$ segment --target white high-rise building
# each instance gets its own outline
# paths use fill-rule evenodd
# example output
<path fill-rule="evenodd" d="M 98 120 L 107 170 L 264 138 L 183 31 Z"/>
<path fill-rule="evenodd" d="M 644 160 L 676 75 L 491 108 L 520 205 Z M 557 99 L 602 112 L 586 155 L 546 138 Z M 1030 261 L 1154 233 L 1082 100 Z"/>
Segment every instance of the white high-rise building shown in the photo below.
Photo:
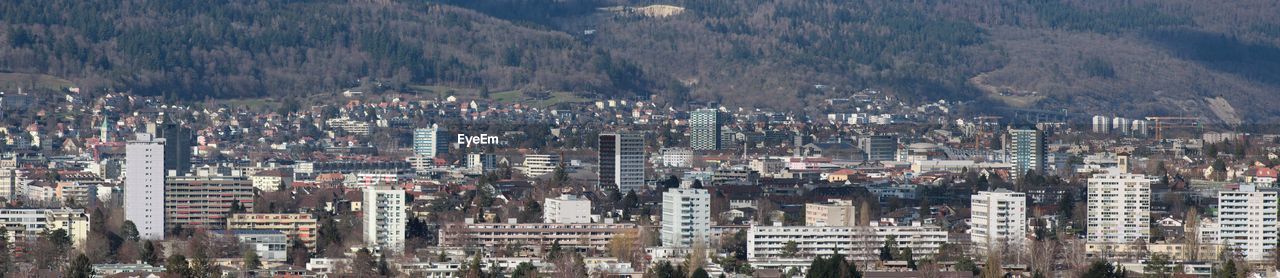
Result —
<path fill-rule="evenodd" d="M 1046 175 L 1047 163 L 1047 143 L 1043 132 L 1036 129 L 1009 129 L 1006 147 L 1007 153 L 1009 157 L 1008 161 L 1011 165 L 1010 174 L 1012 181 L 1017 182 L 1031 170 L 1040 175 Z"/>
<path fill-rule="evenodd" d="M 709 244 L 710 232 L 710 195 L 706 189 L 682 188 L 672 188 L 663 193 L 661 238 L 663 247 L 690 247 L 696 244 Z"/>
<path fill-rule="evenodd" d="M 1142 175 L 1132 174 L 1122 172 L 1118 169 L 1113 169 L 1109 172 L 1096 174 L 1088 179 L 1088 193 L 1087 220 L 1088 226 L 1087 241 L 1091 244 L 1111 245 L 1116 244 L 1131 244 L 1138 240 L 1147 240 L 1150 235 L 1150 221 L 1151 181 Z"/>
<path fill-rule="evenodd" d="M 1233 250 L 1241 252 L 1247 260 L 1267 260 L 1270 255 L 1276 247 L 1279 230 L 1277 223 L 1278 218 L 1277 211 L 1277 192 L 1273 190 L 1259 190 L 1252 185 L 1240 185 L 1240 189 L 1233 191 L 1220 191 L 1218 221 L 1219 226 L 1218 237 Z"/>
<path fill-rule="evenodd" d="M 1098 115 L 1092 118 L 1092 131 L 1095 133 L 1110 133 L 1110 126 L 1111 122 L 1109 117 Z"/>
<path fill-rule="evenodd" d="M 1131 131 L 1130 133 L 1136 136 L 1147 136 L 1149 132 L 1149 125 L 1148 121 L 1144 120 L 1133 120 L 1130 127 Z"/>
<path fill-rule="evenodd" d="M 446 130 L 434 123 L 430 128 L 419 128 L 414 130 L 414 152 L 416 155 L 434 158 L 439 156 L 448 152 L 448 148 L 449 138 L 447 137 Z"/>
<path fill-rule="evenodd" d="M 1016 248 L 1025 242 L 1027 234 L 1026 209 L 1026 197 L 1024 193 L 1010 191 L 1005 189 L 999 189 L 994 191 L 981 191 L 971 197 L 971 226 L 969 232 L 973 246 L 978 250 L 980 254 L 992 250 L 1006 250 L 1006 248 Z"/>
<path fill-rule="evenodd" d="M 165 193 L 164 186 L 165 179 L 164 168 L 164 138 L 155 138 L 149 133 L 137 133 L 135 140 L 127 141 L 126 152 L 124 197 L 124 204 L 126 220 L 133 222 L 141 239 L 156 240 L 163 240 L 165 231 L 164 208 Z"/>
<path fill-rule="evenodd" d="M 546 198 L 543 207 L 543 222 L 548 223 L 591 223 L 591 201 L 587 199 L 571 195 L 562 195 L 557 198 Z"/>
<path fill-rule="evenodd" d="M 7 201 L 13 201 L 18 200 L 22 197 L 19 193 L 25 191 L 30 181 L 26 179 L 26 173 L 18 167 L 16 160 L 7 158 L 0 161 L 0 197 L 4 197 Z"/>
<path fill-rule="evenodd" d="M 644 190 L 645 184 L 645 161 L 646 157 L 644 135 L 641 133 L 625 132 L 603 133 L 599 135 L 599 175 L 598 188 L 615 188 L 623 192 Z"/>
<path fill-rule="evenodd" d="M 1121 117 L 1116 117 L 1112 119 L 1111 129 L 1116 133 L 1123 134 L 1130 134 L 1130 128 L 1131 120 Z"/>
<path fill-rule="evenodd" d="M 363 189 L 362 211 L 364 215 L 363 224 L 363 234 L 365 243 L 372 250 L 389 252 L 395 254 L 402 252 L 404 247 L 406 225 L 407 221 L 405 207 L 405 192 L 401 189 L 389 186 L 376 186 Z"/>
<path fill-rule="evenodd" d="M 721 128 L 724 124 L 725 118 L 718 110 L 710 108 L 703 108 L 691 112 L 689 123 L 690 147 L 694 150 L 718 150 L 722 148 L 721 143 Z"/>

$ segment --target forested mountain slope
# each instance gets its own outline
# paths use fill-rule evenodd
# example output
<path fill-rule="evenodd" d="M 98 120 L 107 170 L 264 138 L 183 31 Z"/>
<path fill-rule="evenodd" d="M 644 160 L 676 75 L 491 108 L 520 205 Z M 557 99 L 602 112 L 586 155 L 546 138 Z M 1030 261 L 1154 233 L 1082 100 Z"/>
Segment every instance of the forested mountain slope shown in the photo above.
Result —
<path fill-rule="evenodd" d="M 597 0 L 293 1 L 243 0 L 105 1 L 19 0 L 1 2 L 0 70 L 57 75 L 90 89 L 106 88 L 190 98 L 277 95 L 334 91 L 375 81 L 392 89 L 421 84 L 501 90 L 554 90 L 623 97 L 651 96 L 660 101 L 714 101 L 730 104 L 794 109 L 864 88 L 874 88 L 911 100 L 973 100 L 1014 106 L 1138 117 L 1149 115 L 1207 115 L 1208 98 L 1224 98 L 1248 121 L 1263 122 L 1280 118 L 1276 97 L 1280 86 L 1280 3 L 1269 1 L 1134 0 L 1130 1 L 1026 0 L 693 0 L 647 1 Z M 661 17 L 621 10 L 659 4 L 683 8 L 683 12 Z"/>

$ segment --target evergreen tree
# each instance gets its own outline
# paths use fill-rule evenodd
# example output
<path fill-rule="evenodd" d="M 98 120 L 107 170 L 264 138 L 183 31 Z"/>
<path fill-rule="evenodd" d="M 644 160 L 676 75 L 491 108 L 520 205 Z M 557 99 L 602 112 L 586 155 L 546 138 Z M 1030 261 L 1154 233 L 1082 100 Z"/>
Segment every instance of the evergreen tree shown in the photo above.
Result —
<path fill-rule="evenodd" d="M 861 278 L 862 274 L 855 266 L 845 259 L 844 255 L 837 254 L 826 257 L 819 256 L 814 259 L 810 266 L 804 278 Z"/>
<path fill-rule="evenodd" d="M 1169 256 L 1164 254 L 1153 254 L 1147 261 L 1144 266 L 1144 273 L 1158 277 L 1165 277 L 1171 272 Z"/>
<path fill-rule="evenodd" d="M 91 278 L 94 273 L 92 268 L 92 264 L 89 259 L 85 254 L 81 253 L 72 261 L 66 271 L 65 277 L 72 278 Z"/>
<path fill-rule="evenodd" d="M 538 273 L 535 267 L 531 263 L 527 262 L 523 262 L 518 265 L 512 273 L 510 278 L 534 278 L 538 277 Z"/>
<path fill-rule="evenodd" d="M 390 266 L 386 259 L 386 254 L 382 254 L 384 255 L 379 256 L 376 269 L 378 274 L 384 277 L 388 277 L 395 276 Z"/>
<path fill-rule="evenodd" d="M 880 261 L 889 261 L 894 260 L 893 251 L 893 245 L 897 238 L 893 235 L 888 235 L 882 247 L 879 250 L 879 257 Z"/>
<path fill-rule="evenodd" d="M 297 237 L 292 237 L 287 256 L 287 262 L 293 266 L 302 267 L 310 260 L 310 253 L 307 247 L 303 241 Z"/>
<path fill-rule="evenodd" d="M 154 242 L 148 239 L 143 245 L 140 256 L 143 262 L 154 266 L 162 263 L 161 252 L 157 248 Z"/>
<path fill-rule="evenodd" d="M 121 227 L 121 231 L 122 235 L 121 235 L 124 239 L 132 241 L 139 241 L 139 233 L 136 226 L 132 221 L 126 220 Z"/>
<path fill-rule="evenodd" d="M 798 243 L 794 241 L 789 241 L 784 244 L 784 246 L 782 250 L 782 256 L 787 257 L 794 257 L 798 252 Z"/>
<path fill-rule="evenodd" d="M 678 268 L 666 260 L 656 264 L 651 268 L 648 271 L 644 277 L 661 278 L 684 278 L 685 276 L 684 271 Z"/>
<path fill-rule="evenodd" d="M 166 261 L 165 268 L 165 273 L 179 277 L 189 277 L 194 274 L 188 261 L 185 256 L 178 254 L 174 254 L 169 257 Z"/>
<path fill-rule="evenodd" d="M 558 241 L 554 241 L 550 249 L 547 254 L 546 260 L 549 261 L 553 261 L 561 255 L 562 248 Z"/>
<path fill-rule="evenodd" d="M 233 200 L 228 212 L 228 215 L 233 214 L 240 213 L 244 213 L 245 209 L 239 200 Z"/>
<path fill-rule="evenodd" d="M 462 265 L 454 276 L 462 278 L 483 278 L 487 277 L 483 271 L 481 261 L 478 255 L 472 258 L 471 262 Z"/>
<path fill-rule="evenodd" d="M 708 273 L 703 268 L 699 267 L 690 275 L 690 278 L 710 278 Z"/>
<path fill-rule="evenodd" d="M 250 250 L 246 250 L 243 255 L 243 265 L 246 270 L 257 270 L 262 267 L 262 263 L 259 256 L 256 251 Z"/>
<path fill-rule="evenodd" d="M 970 272 L 974 275 L 977 275 L 979 273 L 979 269 L 976 264 L 976 263 L 971 260 L 968 256 L 963 256 L 956 262 L 955 269 L 958 271 L 966 271 Z"/>
<path fill-rule="evenodd" d="M 917 270 L 918 269 L 917 262 L 913 259 L 912 249 L 908 248 L 903 248 L 902 251 L 902 259 L 906 260 L 907 262 L 907 267 L 913 270 Z"/>
<path fill-rule="evenodd" d="M 358 276 L 363 276 L 367 277 L 376 275 L 376 271 L 377 263 L 372 254 L 367 248 L 361 248 L 356 253 L 351 263 L 351 268 L 353 273 Z"/>
<path fill-rule="evenodd" d="M 319 223 L 318 232 L 318 238 L 316 242 L 317 246 L 317 250 L 324 250 L 331 246 L 341 246 L 343 238 L 335 220 L 331 217 L 325 217 L 324 220 Z"/>
<path fill-rule="evenodd" d="M 1081 277 L 1084 278 L 1123 278 L 1125 277 L 1123 268 L 1117 268 L 1104 261 L 1094 261 L 1087 270 Z"/>
<path fill-rule="evenodd" d="M 1218 271 L 1215 277 L 1224 278 L 1234 278 L 1238 277 L 1238 271 L 1234 260 L 1228 259 Z"/>

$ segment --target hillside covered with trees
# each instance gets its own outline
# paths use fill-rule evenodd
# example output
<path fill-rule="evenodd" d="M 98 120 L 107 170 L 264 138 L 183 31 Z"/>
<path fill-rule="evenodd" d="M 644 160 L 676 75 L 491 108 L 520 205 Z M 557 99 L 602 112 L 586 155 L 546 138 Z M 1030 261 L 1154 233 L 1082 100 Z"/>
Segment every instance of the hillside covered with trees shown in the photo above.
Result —
<path fill-rule="evenodd" d="M 21 0 L 0 2 L 0 71 L 47 74 L 67 79 L 88 90 L 113 90 L 190 99 L 295 95 L 373 85 L 401 91 L 417 84 L 467 88 L 570 91 L 589 96 L 635 97 L 674 102 L 692 101 L 793 109 L 869 87 L 908 100 L 978 100 L 982 103 L 1137 117 L 1149 115 L 1208 115 L 1209 98 L 1221 97 L 1248 121 L 1268 121 L 1280 116 L 1273 96 L 1280 84 L 1280 2 L 1247 0 L 1222 3 L 1188 0 L 1085 1 L 1073 0 L 890 1 L 884 0 L 688 0 L 654 1 L 593 0 L 295 1 L 237 0 L 114 1 Z M 683 9 L 669 17 L 624 11 L 650 5 L 669 5 Z"/>

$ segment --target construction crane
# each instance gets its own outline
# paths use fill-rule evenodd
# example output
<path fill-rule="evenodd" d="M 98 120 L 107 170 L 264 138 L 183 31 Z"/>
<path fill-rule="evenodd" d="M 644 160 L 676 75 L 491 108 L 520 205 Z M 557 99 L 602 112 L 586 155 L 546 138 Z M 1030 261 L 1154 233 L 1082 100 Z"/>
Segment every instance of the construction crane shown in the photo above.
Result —
<path fill-rule="evenodd" d="M 1179 117 L 1157 116 L 1150 116 L 1145 119 L 1154 123 L 1155 133 L 1157 141 L 1163 141 L 1163 136 L 1162 131 L 1167 128 L 1197 128 L 1202 127 L 1201 118 L 1199 117 Z"/>

